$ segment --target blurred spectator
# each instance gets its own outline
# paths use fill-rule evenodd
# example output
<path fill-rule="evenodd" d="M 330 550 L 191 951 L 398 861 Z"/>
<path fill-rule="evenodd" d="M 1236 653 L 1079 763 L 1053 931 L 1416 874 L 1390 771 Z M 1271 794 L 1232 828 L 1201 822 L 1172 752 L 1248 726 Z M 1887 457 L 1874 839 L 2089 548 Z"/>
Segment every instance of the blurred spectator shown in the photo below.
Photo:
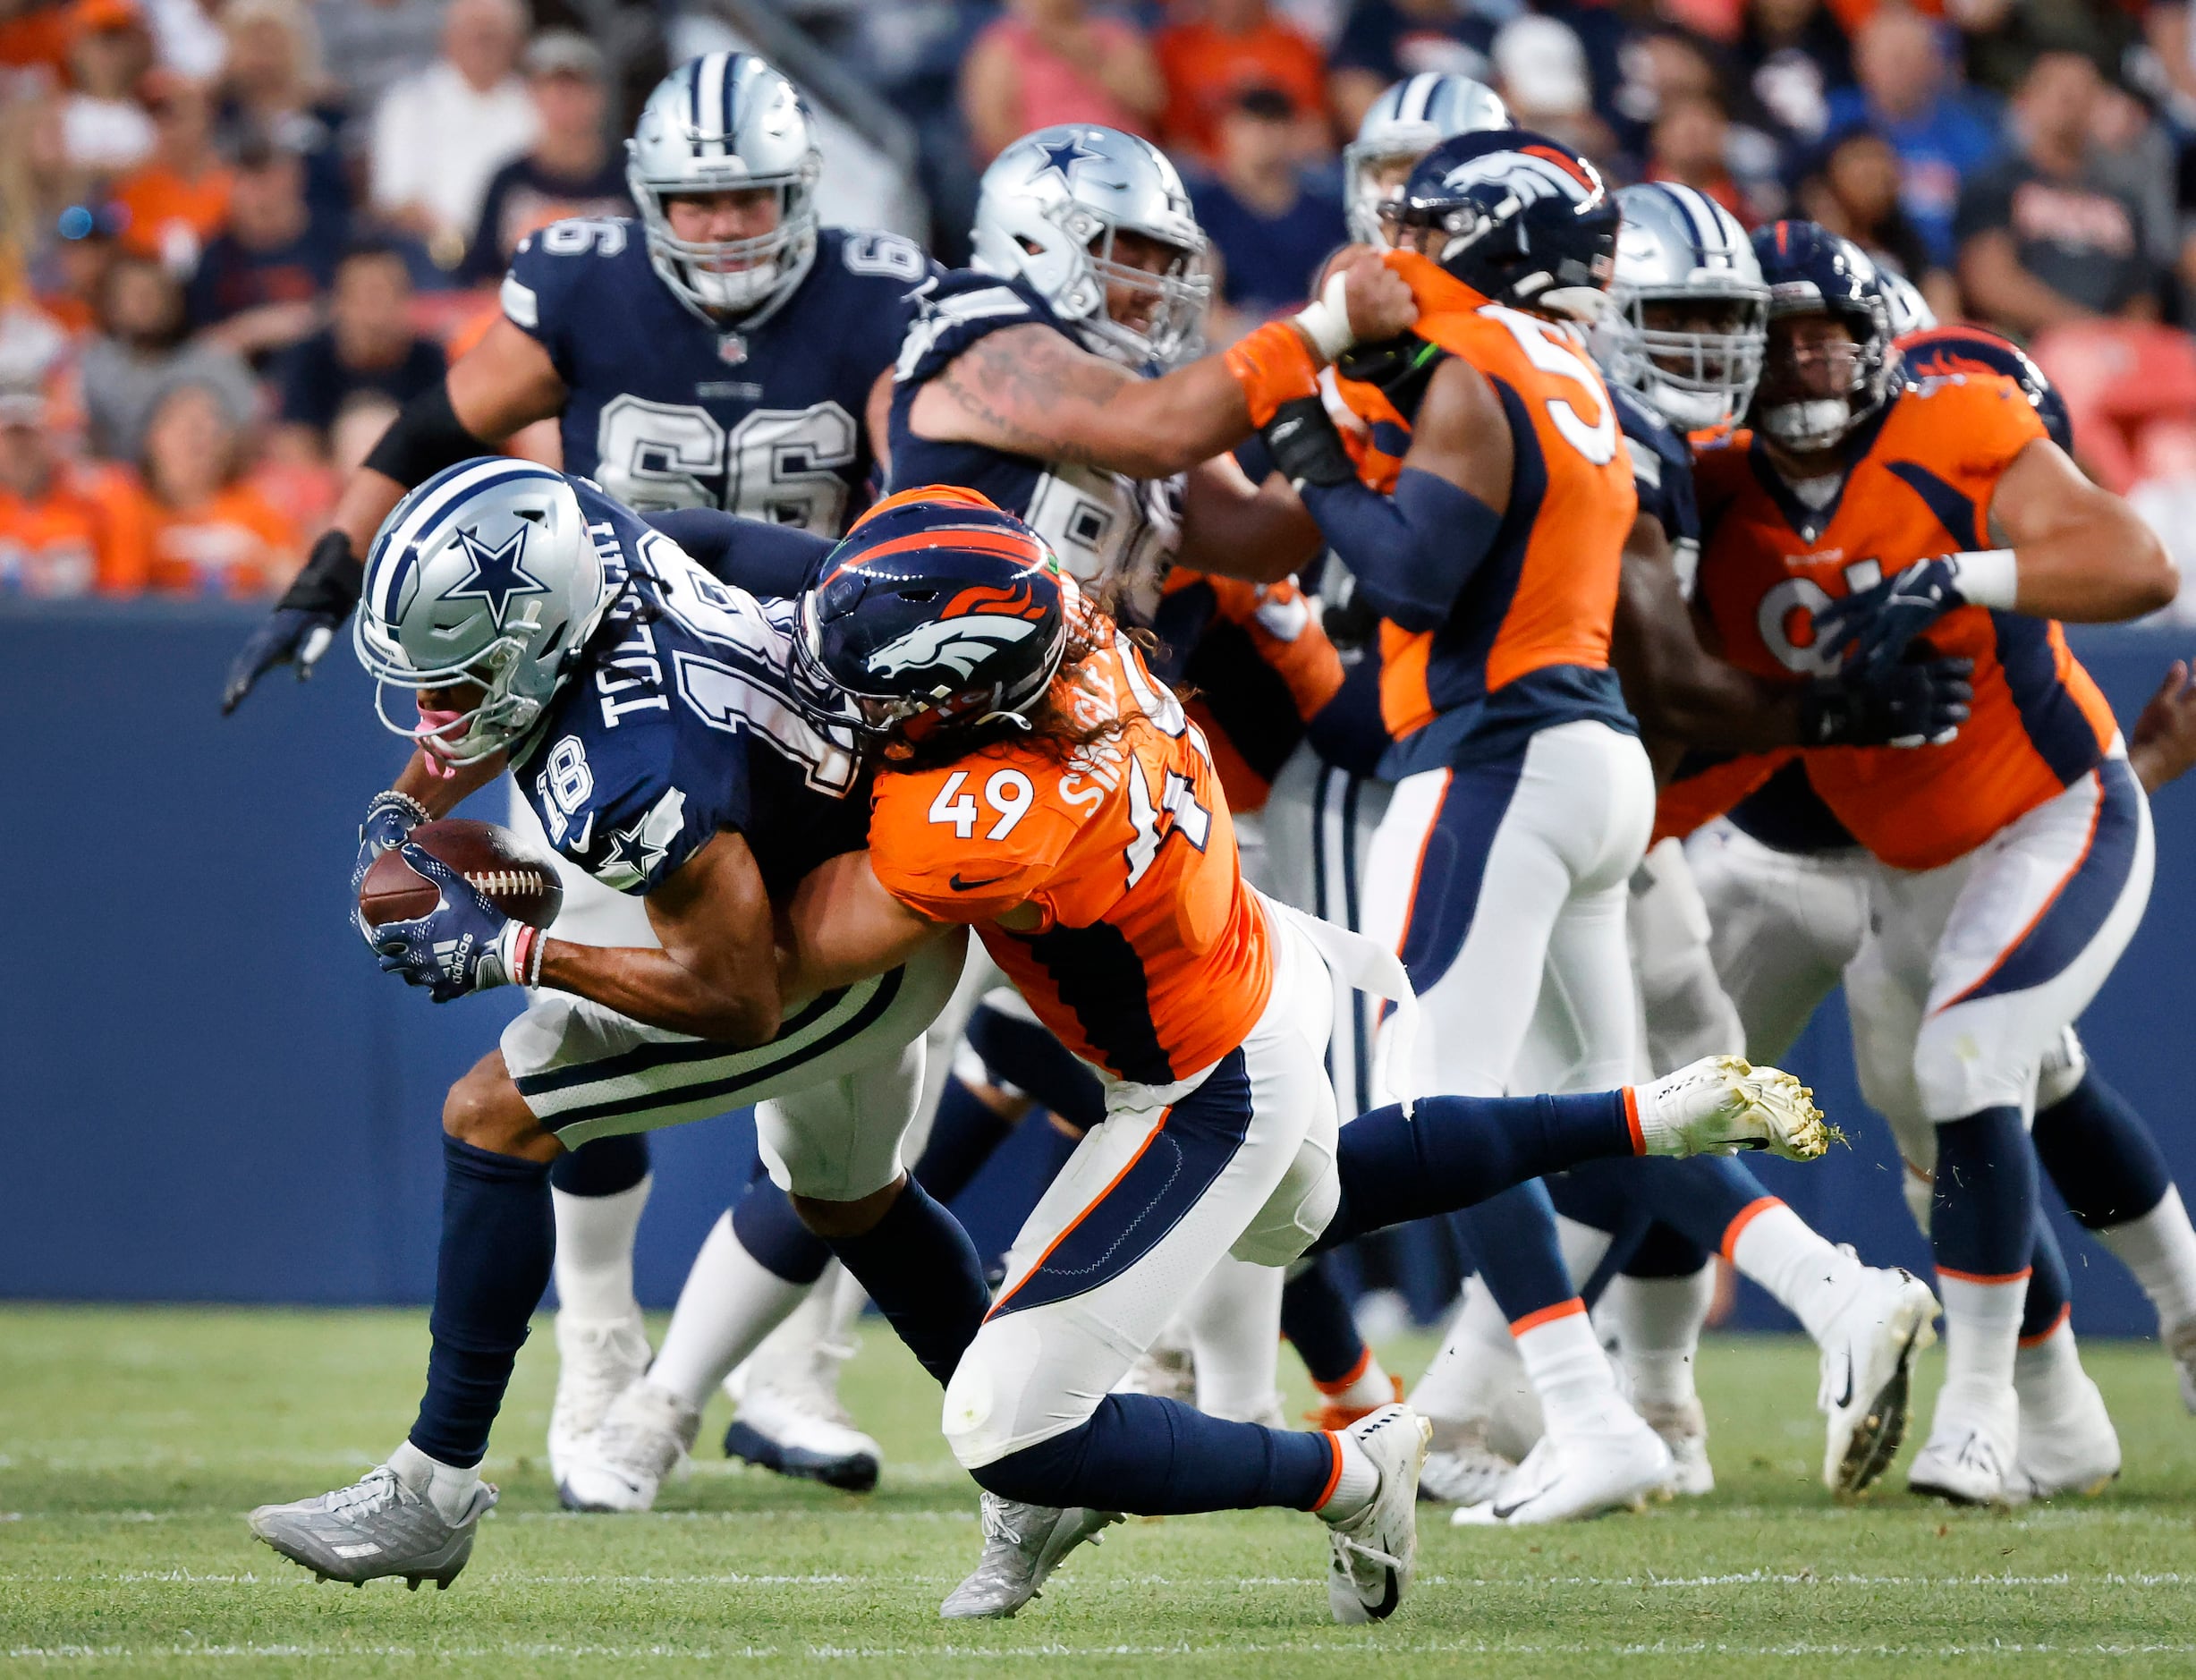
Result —
<path fill-rule="evenodd" d="M 241 478 L 240 433 L 216 392 L 195 383 L 184 383 L 172 387 L 158 402 L 147 426 L 140 466 L 150 513 L 149 588 L 158 592 L 245 598 L 267 596 L 286 586 L 301 559 L 297 530 L 263 495 Z"/>
<path fill-rule="evenodd" d="M 341 231 L 316 221 L 304 197 L 304 165 L 292 151 L 258 140 L 238 157 L 227 229 L 208 246 L 187 291 L 188 316 L 192 327 L 256 362 L 302 338 L 318 325 L 317 301 L 332 281 L 342 246 Z"/>
<path fill-rule="evenodd" d="M 1967 105 L 1954 85 L 1938 25 L 1903 9 L 1883 9 L 1869 19 L 1854 38 L 1854 63 L 1859 88 L 1840 89 L 1832 96 L 1829 115 L 1834 131 L 1865 121 L 1889 140 L 1900 161 L 1902 204 L 1936 265 L 1949 265 L 1954 254 L 1953 222 L 1963 177 L 1994 159 L 2001 148 L 1993 129 Z"/>
<path fill-rule="evenodd" d="M 1828 89 L 1844 85 L 1852 76 L 1847 38 L 1819 0 L 1750 0 L 1736 52 L 1749 94 L 1765 115 L 1791 139 L 1807 144 L 1821 139 L 1828 126 Z"/>
<path fill-rule="evenodd" d="M 66 3 L 11 6 L 8 15 L 0 18 L 0 67 L 11 72 L 28 72 L 57 83 L 66 72 L 70 45 L 72 38 L 72 6 Z"/>
<path fill-rule="evenodd" d="M 1207 0 L 1193 20 L 1169 25 L 1156 37 L 1155 50 L 1167 85 L 1167 103 L 1161 124 L 1163 141 L 1180 162 L 1185 153 L 1208 163 L 1217 160 L 1219 126 L 1234 97 L 1252 86 L 1279 90 L 1290 100 L 1294 116 L 1304 127 L 1303 145 L 1326 145 L 1324 58 L 1318 47 L 1292 26 L 1273 17 L 1266 0 Z"/>
<path fill-rule="evenodd" d="M 363 115 L 376 111 L 384 95 L 399 81 L 428 68 L 437 59 L 447 0 L 314 0 L 314 15 L 324 50 L 330 62 L 342 66 L 342 89 L 352 112 Z"/>
<path fill-rule="evenodd" d="M 2100 81 L 2090 123 L 2089 163 L 2103 182 L 2129 195 L 2141 206 L 2145 247 L 2154 268 L 2163 275 L 2176 262 L 2179 231 L 2175 191 L 2178 148 L 2162 123 L 2153 120 L 2151 106 L 2127 88 L 2106 78 Z"/>
<path fill-rule="evenodd" d="M 230 0 L 222 13 L 227 55 L 220 86 L 219 133 L 226 149 L 234 154 L 255 139 L 266 139 L 297 154 L 306 165 L 306 196 L 317 216 L 331 224 L 348 217 L 352 194 L 340 140 L 345 114 L 326 81 L 318 31 L 300 0 Z"/>
<path fill-rule="evenodd" d="M 2155 318 L 2157 276 L 2145 243 L 2141 206 L 2132 195 L 2107 182 L 2090 162 L 2090 124 L 2101 85 L 2097 69 L 2087 56 L 2069 50 L 2040 54 L 2021 84 L 2013 109 L 2020 150 L 1968 181 L 1959 201 L 1959 276 L 1973 312 L 2022 336 L 2094 315 Z"/>
<path fill-rule="evenodd" d="M 209 81 L 222 68 L 225 47 L 221 28 L 211 14 L 220 10 L 220 0 L 140 0 L 160 65 L 178 76 L 195 82 Z"/>
<path fill-rule="evenodd" d="M 565 218 L 632 216 L 636 212 L 625 185 L 623 154 L 613 154 L 606 134 L 607 66 L 593 42 L 575 32 L 555 30 L 531 42 L 522 61 L 538 118 L 538 132 L 529 153 L 500 168 L 490 181 L 462 274 L 471 282 L 485 283 L 499 280 L 518 244 L 531 233 Z"/>
<path fill-rule="evenodd" d="M 1493 81 L 1519 125 L 1564 141 L 1592 158 L 1607 162 L 1617 149 L 1614 135 L 1592 108 L 1592 86 L 1585 51 L 1578 36 L 1568 25 L 1553 17 L 1525 14 L 1502 26 L 1493 46 Z"/>
<path fill-rule="evenodd" d="M 362 465 L 399 412 L 399 404 L 377 391 L 355 390 L 341 405 L 329 429 L 328 462 L 336 472 L 347 476 Z"/>
<path fill-rule="evenodd" d="M 1761 220 L 1734 179 L 1726 157 L 1730 124 L 1721 106 L 1713 98 L 1693 92 L 1662 100 L 1660 111 L 1651 126 L 1643 178 L 1651 181 L 1671 181 L 1692 186 L 1721 204 L 1750 229 Z"/>
<path fill-rule="evenodd" d="M 170 72 L 157 71 L 146 78 L 147 103 L 155 121 L 156 147 L 149 163 L 115 183 L 112 199 L 127 216 L 122 230 L 124 247 L 138 255 L 157 258 L 179 276 L 188 276 L 226 217 L 233 179 L 214 146 L 211 106 L 204 89 Z"/>
<path fill-rule="evenodd" d="M 37 295 L 39 307 L 72 335 L 89 332 L 97 322 L 99 296 L 108 266 L 119 246 L 122 216 L 111 205 L 70 205 L 60 213 L 55 225 L 59 237 L 45 254 L 37 275 Z"/>
<path fill-rule="evenodd" d="M 1341 200 L 1308 191 L 1301 175 L 1301 149 L 1295 107 L 1286 92 L 1256 86 L 1240 94 L 1220 120 L 1217 175 L 1191 182 L 1191 194 L 1195 212 L 1221 262 L 1221 297 L 1229 308 L 1242 313 L 1243 329 L 1280 310 L 1301 307 L 1319 264 L 1347 238 Z"/>
<path fill-rule="evenodd" d="M 1860 244 L 1876 261 L 1912 279 L 1940 318 L 1950 321 L 1961 313 L 1959 293 L 1949 269 L 1936 264 L 1901 207 L 1898 158 L 1887 140 L 1869 128 L 1860 126 L 1835 139 L 1801 187 L 1798 213 Z"/>
<path fill-rule="evenodd" d="M 442 35 L 443 55 L 428 68 L 392 86 L 374 115 L 371 199 L 383 217 L 400 227 L 426 238 L 444 266 L 454 267 L 477 225 L 489 179 L 503 165 L 527 149 L 536 132 L 535 106 L 516 70 L 527 21 L 520 0 L 451 0 Z"/>
<path fill-rule="evenodd" d="M 1491 82 L 1491 55 L 1497 27 L 1519 9 L 1500 0 L 1357 0 L 1330 56 L 1329 97 L 1339 132 L 1353 135 L 1370 105 L 1389 84 L 1411 75 L 1429 72 L 1456 73 Z"/>
<path fill-rule="evenodd" d="M 2175 123 L 2183 131 L 2196 130 L 2196 21 L 2188 0 L 2158 0 L 2143 9 L 2143 26 L 2151 61 L 2150 73 L 2161 93 Z"/>
<path fill-rule="evenodd" d="M 105 274 L 99 296 L 98 335 L 83 350 L 80 369 L 91 453 L 109 460 L 132 460 L 138 455 L 147 419 L 163 395 L 180 383 L 197 383 L 218 392 L 233 424 L 242 425 L 255 415 L 259 393 L 249 368 L 233 352 L 216 344 L 190 340 L 180 284 L 156 261 L 117 252 Z"/>
<path fill-rule="evenodd" d="M 1021 135 L 1039 128 L 1066 122 L 1098 124 L 1149 134 L 1167 98 L 1166 85 L 1152 50 L 1132 24 L 1115 16 L 1091 14 L 1082 0 L 1007 0 L 1005 11 L 978 35 L 962 66 L 961 98 L 971 144 L 978 163 L 987 163 Z"/>
<path fill-rule="evenodd" d="M 68 62 L 73 89 L 61 104 L 59 137 L 63 163 L 71 169 L 109 174 L 136 166 L 152 152 L 155 138 L 151 118 L 133 96 L 138 82 L 152 64 L 152 42 L 136 0 L 79 0 L 70 10 L 72 34 Z"/>
<path fill-rule="evenodd" d="M 48 424 L 47 403 L 36 391 L 0 390 L 0 596 L 18 594 L 47 598 L 134 592 L 145 584 L 148 556 L 146 519 L 133 487 L 118 469 L 69 462 L 61 455 Z"/>
<path fill-rule="evenodd" d="M 408 318 L 412 290 L 403 253 L 386 242 L 361 242 L 346 252 L 335 275 L 328 327 L 298 343 L 283 366 L 278 414 L 284 454 L 325 459 L 330 453 L 331 433 L 344 405 L 362 391 L 381 394 L 400 405 L 430 388 L 445 376 L 446 360 L 439 344 L 414 333 Z"/>

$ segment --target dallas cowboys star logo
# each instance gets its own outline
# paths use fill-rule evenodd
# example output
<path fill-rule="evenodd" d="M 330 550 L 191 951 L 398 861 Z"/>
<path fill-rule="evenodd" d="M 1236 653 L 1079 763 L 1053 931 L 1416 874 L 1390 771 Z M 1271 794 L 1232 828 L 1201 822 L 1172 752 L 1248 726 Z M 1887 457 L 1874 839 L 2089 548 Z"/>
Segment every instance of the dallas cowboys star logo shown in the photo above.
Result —
<path fill-rule="evenodd" d="M 1064 183 L 1072 186 L 1074 167 L 1079 162 L 1101 160 L 1103 153 L 1085 146 L 1079 135 L 1071 135 L 1068 139 L 1041 146 L 1039 150 L 1042 159 L 1030 178 L 1032 183 L 1047 173 L 1056 173 Z"/>
<path fill-rule="evenodd" d="M 457 535 L 472 570 L 459 585 L 445 592 L 442 599 L 479 598 L 487 602 L 498 629 L 503 629 L 513 597 L 549 593 L 548 586 L 526 570 L 523 564 L 523 548 L 530 527 L 522 522 L 504 543 L 492 548 L 479 540 L 471 530 L 462 530 Z"/>

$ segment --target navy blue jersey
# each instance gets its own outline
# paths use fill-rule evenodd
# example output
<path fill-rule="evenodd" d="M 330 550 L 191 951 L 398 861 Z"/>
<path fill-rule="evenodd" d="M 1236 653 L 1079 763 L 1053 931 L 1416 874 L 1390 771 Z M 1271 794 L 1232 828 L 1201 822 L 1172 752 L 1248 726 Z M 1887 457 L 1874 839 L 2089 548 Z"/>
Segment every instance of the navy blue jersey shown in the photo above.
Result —
<path fill-rule="evenodd" d="M 914 243 L 889 233 L 823 229 L 811 270 L 786 301 L 756 325 L 717 328 L 687 309 L 653 271 L 640 224 L 625 218 L 560 221 L 530 237 L 515 252 L 501 293 L 504 316 L 543 345 L 569 392 L 562 417 L 563 465 L 641 512 L 705 505 L 837 536 L 861 505 L 874 465 L 863 419 L 871 387 L 894 358 L 914 310 L 908 297 L 936 268 Z"/>
<path fill-rule="evenodd" d="M 1027 283 L 967 270 L 947 274 L 920 298 L 920 314 L 907 332 L 896 362 L 888 436 L 893 491 L 944 483 L 972 488 L 1022 520 L 1047 541 L 1067 570 L 1084 584 L 1114 590 L 1115 613 L 1136 624 L 1149 624 L 1178 543 L 1183 478 L 1144 481 L 1090 466 L 1050 462 L 981 445 L 929 440 L 913 433 L 908 419 L 919 391 L 981 339 L 1004 328 L 1038 325 L 1079 342 Z"/>
<path fill-rule="evenodd" d="M 573 678 L 563 687 L 512 769 L 557 852 L 615 890 L 645 896 L 721 831 L 741 833 L 756 856 L 766 887 L 774 895 L 788 890 L 820 861 L 866 844 L 868 790 L 848 742 L 833 739 L 810 720 L 793 695 L 789 653 L 793 604 L 764 601 L 720 581 L 628 509 L 584 484 L 575 486 L 592 539 L 612 580 L 626 588 Z"/>
<path fill-rule="evenodd" d="M 1684 437 L 1631 391 L 1612 384 L 1610 389 L 1632 468 L 1641 513 L 1657 520 L 1663 529 L 1683 596 L 1691 599 L 1698 567 L 1700 527 L 1693 481 L 1691 452 Z"/>

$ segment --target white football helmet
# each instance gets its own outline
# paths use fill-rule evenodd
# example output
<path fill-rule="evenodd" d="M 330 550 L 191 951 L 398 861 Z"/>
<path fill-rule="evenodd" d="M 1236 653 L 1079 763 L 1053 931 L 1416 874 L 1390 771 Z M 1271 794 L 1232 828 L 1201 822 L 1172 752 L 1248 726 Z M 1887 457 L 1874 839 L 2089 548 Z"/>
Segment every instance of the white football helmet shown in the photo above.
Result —
<path fill-rule="evenodd" d="M 1203 264 L 1208 244 L 1176 167 L 1156 146 L 1140 138 L 1100 126 L 1067 124 L 1039 130 L 1013 142 L 994 160 L 981 179 L 972 237 L 971 267 L 1005 277 L 1022 277 L 1093 351 L 1138 367 L 1179 361 L 1198 344 L 1212 284 Z M 1178 254 L 1166 272 L 1157 275 L 1114 260 L 1115 235 L 1126 229 L 1171 247 Z M 1125 285 L 1156 296 L 1154 313 L 1142 329 L 1112 319 L 1106 302 L 1108 284 Z"/>
<path fill-rule="evenodd" d="M 1894 341 L 1911 333 L 1933 329 L 1939 325 L 1938 318 L 1913 282 L 1903 274 L 1887 267 L 1879 267 L 1878 272 L 1888 315 L 1889 329 Z"/>
<path fill-rule="evenodd" d="M 1428 72 L 1416 74 L 1387 87 L 1367 111 L 1355 139 L 1343 151 L 1348 229 L 1353 242 L 1378 246 L 1386 243 L 1381 219 L 1381 206 L 1388 196 L 1376 178 L 1383 165 L 1415 161 L 1442 141 L 1463 133 L 1514 127 L 1514 121 L 1499 95 L 1481 82 L 1463 75 Z"/>
<path fill-rule="evenodd" d="M 810 113 L 793 83 L 769 64 L 751 54 L 718 51 L 693 59 L 674 70 L 649 95 L 628 146 L 627 187 L 641 214 L 652 264 L 666 284 L 691 308 L 735 318 L 751 314 L 791 293 L 814 262 L 818 225 L 814 194 L 822 163 Z M 771 233 L 743 240 L 690 242 L 673 233 L 664 201 L 676 195 L 775 187 L 778 196 L 778 222 Z"/>
<path fill-rule="evenodd" d="M 1723 207 L 1692 187 L 1671 183 L 1647 183 L 1623 188 L 1615 196 L 1623 216 L 1608 293 L 1613 307 L 1596 321 L 1590 338 L 1595 356 L 1613 381 L 1633 390 L 1669 424 L 1686 433 L 1731 424 L 1744 412 L 1761 374 L 1770 293 L 1746 231 Z M 1726 324 L 1721 331 L 1650 327 L 1647 311 L 1657 305 L 1688 307 L 1701 315 L 1715 311 Z"/>
<path fill-rule="evenodd" d="M 352 635 L 358 658 L 377 684 L 376 709 L 385 725 L 449 766 L 473 764 L 521 741 L 536 724 L 616 598 L 570 480 L 554 470 L 506 457 L 480 457 L 447 468 L 410 492 L 382 524 L 369 553 Z M 420 693 L 468 683 L 484 692 L 466 710 L 429 710 L 415 698 L 413 717 L 391 717 L 384 706 L 390 687 Z"/>

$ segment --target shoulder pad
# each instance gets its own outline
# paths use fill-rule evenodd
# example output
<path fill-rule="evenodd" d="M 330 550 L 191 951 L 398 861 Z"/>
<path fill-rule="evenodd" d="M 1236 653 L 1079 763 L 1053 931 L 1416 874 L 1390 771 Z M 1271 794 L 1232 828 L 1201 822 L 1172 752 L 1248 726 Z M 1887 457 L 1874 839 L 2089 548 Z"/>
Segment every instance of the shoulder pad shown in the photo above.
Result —
<path fill-rule="evenodd" d="M 561 305 L 590 273 L 601 273 L 603 265 L 588 259 L 612 259 L 643 246 L 640 225 L 629 218 L 575 218 L 556 222 L 526 237 L 514 252 L 501 289 L 499 301 L 504 316 L 527 333 L 540 337 L 551 331 Z"/>
<path fill-rule="evenodd" d="M 919 383 L 934 377 L 967 349 L 994 331 L 1036 322 L 1058 327 L 1049 311 L 1023 289 L 997 277 L 967 271 L 947 273 L 915 297 L 916 315 L 903 342 L 895 371 L 896 383 Z"/>
<path fill-rule="evenodd" d="M 1046 887 L 1086 812 L 1062 796 L 1062 765 L 1012 748 L 979 752 L 956 764 L 927 772 L 882 774 L 876 782 L 870 830 L 873 863 L 880 881 L 895 895 L 937 920 L 962 922 L 989 919 L 1027 901 Z"/>

